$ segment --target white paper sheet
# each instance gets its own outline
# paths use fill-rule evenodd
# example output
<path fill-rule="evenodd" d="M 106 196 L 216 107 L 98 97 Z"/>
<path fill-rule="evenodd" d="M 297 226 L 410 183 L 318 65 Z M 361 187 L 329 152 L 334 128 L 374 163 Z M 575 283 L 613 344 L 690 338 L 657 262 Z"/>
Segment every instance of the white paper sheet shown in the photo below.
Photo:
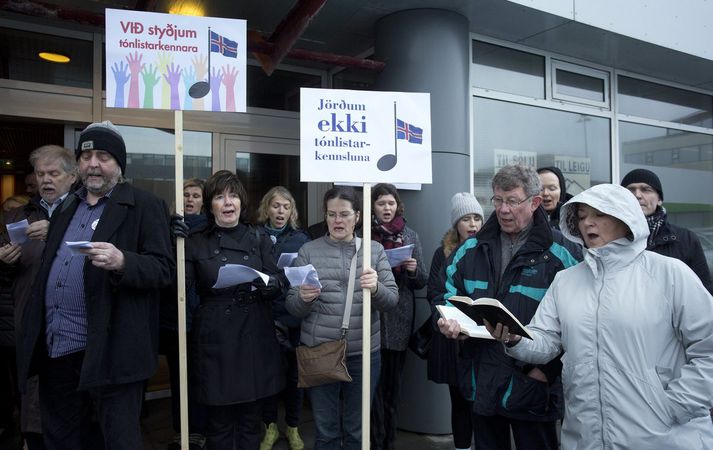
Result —
<path fill-rule="evenodd" d="M 386 249 L 385 251 L 391 267 L 396 267 L 406 260 L 411 258 L 414 246 L 414 244 L 410 244 L 408 245 L 391 249 Z"/>
<path fill-rule="evenodd" d="M 6 226 L 10 240 L 14 244 L 20 245 L 27 241 L 26 231 L 29 226 L 27 219 L 23 219 L 23 220 L 16 222 L 8 224 Z"/>
<path fill-rule="evenodd" d="M 277 262 L 277 266 L 280 270 L 286 267 L 289 267 L 297 256 L 297 252 L 293 253 L 282 253 L 279 258 Z"/>
<path fill-rule="evenodd" d="M 267 286 L 269 279 L 269 275 L 256 270 L 250 267 L 238 264 L 227 264 L 224 266 L 220 267 L 217 280 L 213 288 L 218 289 L 225 288 L 252 281 L 259 276 Z"/>
<path fill-rule="evenodd" d="M 83 256 L 88 256 L 85 254 L 80 252 L 80 249 L 92 249 L 92 244 L 88 241 L 66 241 L 65 243 L 70 250 L 72 255 Z"/>
<path fill-rule="evenodd" d="M 311 264 L 298 267 L 284 267 L 285 274 L 289 281 L 291 286 L 308 285 L 322 288 L 317 272 Z"/>

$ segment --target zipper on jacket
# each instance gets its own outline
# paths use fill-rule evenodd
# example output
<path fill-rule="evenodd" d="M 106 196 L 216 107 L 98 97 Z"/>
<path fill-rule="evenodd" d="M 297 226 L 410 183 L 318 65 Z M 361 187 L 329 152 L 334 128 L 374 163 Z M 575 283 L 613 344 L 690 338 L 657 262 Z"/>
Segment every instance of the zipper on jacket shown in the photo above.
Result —
<path fill-rule="evenodd" d="M 600 360 L 600 348 L 599 323 L 599 315 L 601 304 L 601 293 L 603 289 L 605 280 L 605 270 L 603 262 L 601 265 L 601 281 L 597 296 L 596 325 L 595 323 L 596 337 L 596 373 L 601 375 Z M 604 401 L 602 397 L 602 390 L 601 377 L 597 375 L 598 391 L 600 405 L 599 408 L 600 414 L 601 434 L 602 446 L 606 447 L 605 430 L 604 416 L 603 411 Z M 595 262 L 599 263 L 598 258 Z"/>

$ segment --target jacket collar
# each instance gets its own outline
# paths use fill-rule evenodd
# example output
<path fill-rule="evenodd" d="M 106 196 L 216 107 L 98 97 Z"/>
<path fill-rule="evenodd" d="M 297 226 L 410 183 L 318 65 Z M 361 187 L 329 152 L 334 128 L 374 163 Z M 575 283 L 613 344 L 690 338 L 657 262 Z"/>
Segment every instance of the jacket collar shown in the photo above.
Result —
<path fill-rule="evenodd" d="M 526 242 L 522 248 L 532 249 L 534 248 L 545 249 L 549 248 L 553 242 L 553 235 L 546 212 L 542 207 L 538 207 L 533 214 L 533 225 Z M 477 235 L 478 240 L 489 241 L 500 238 L 501 228 L 497 219 L 497 214 L 493 212 L 483 227 Z"/>

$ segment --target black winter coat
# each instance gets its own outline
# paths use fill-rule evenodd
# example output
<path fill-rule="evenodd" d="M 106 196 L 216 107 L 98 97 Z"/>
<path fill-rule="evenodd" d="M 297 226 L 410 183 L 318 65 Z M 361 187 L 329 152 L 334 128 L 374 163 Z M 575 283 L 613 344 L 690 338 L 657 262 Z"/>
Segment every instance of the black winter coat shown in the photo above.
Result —
<path fill-rule="evenodd" d="M 32 288 L 39 265 L 45 242 L 40 240 L 28 240 L 21 245 L 22 253 L 17 263 L 11 266 L 0 263 L 0 345 L 15 346 L 15 329 L 19 327 L 21 319 L 20 313 L 23 309 Z M 5 225 L 27 219 L 29 223 L 48 219 L 46 210 L 39 203 L 40 197 L 36 196 L 27 204 L 9 211 L 4 215 Z M 0 241 L 0 245 L 3 246 L 9 243 L 9 237 L 4 233 Z"/>
<path fill-rule="evenodd" d="M 454 295 L 469 296 L 474 299 L 484 297 L 497 298 L 524 324 L 529 323 L 536 311 L 542 298 L 558 272 L 576 264 L 582 259 L 581 249 L 575 244 L 565 239 L 559 231 L 551 229 L 544 209 L 538 207 L 533 216 L 534 222 L 526 241 L 512 258 L 501 277 L 500 272 L 501 262 L 500 226 L 494 212 L 477 235 L 466 240 L 450 255 L 446 262 L 445 300 Z M 460 387 L 464 397 L 474 401 L 473 411 L 482 415 L 500 415 L 520 420 L 535 421 L 551 421 L 562 417 L 562 393 L 560 375 L 562 365 L 558 358 L 544 365 L 538 366 L 547 376 L 549 383 L 542 383 L 526 375 L 533 367 L 507 356 L 499 342 L 477 339 L 467 339 L 463 345 L 462 356 L 473 358 L 468 373 L 459 375 L 459 381 L 468 381 Z"/>
<path fill-rule="evenodd" d="M 292 229 L 289 225 L 277 238 L 272 246 L 270 252 L 274 262 L 276 263 L 282 253 L 297 253 L 302 246 L 307 242 L 311 240 L 309 235 L 305 231 Z M 287 310 L 285 306 L 286 295 L 281 295 L 272 300 L 273 319 L 290 328 L 300 328 L 301 319 L 291 315 Z M 272 242 L 271 238 L 263 226 L 258 229 Z"/>
<path fill-rule="evenodd" d="M 693 270 L 698 276 L 709 293 L 713 294 L 713 281 L 711 277 L 711 273 L 706 261 L 700 241 L 694 232 L 684 228 L 677 226 L 666 221 L 661 227 L 654 239 L 653 245 L 648 246 L 647 250 L 681 260 Z"/>
<path fill-rule="evenodd" d="M 283 389 L 285 382 L 280 349 L 275 332 L 272 315 L 271 300 L 283 293 L 283 277 L 275 275 L 278 271 L 270 253 L 272 245 L 271 240 L 253 228 L 240 224 L 228 229 L 210 225 L 190 236 L 186 243 L 186 282 L 189 292 L 193 286 L 200 299 L 200 305 L 194 313 L 191 340 L 190 362 L 194 376 L 191 382 L 198 402 L 208 405 L 227 405 L 250 402 L 276 394 Z M 228 264 L 241 264 L 270 275 L 270 283 L 267 287 L 256 282 L 257 289 L 252 291 L 253 283 L 245 283 L 222 289 L 213 289 L 220 267 Z"/>
<path fill-rule="evenodd" d="M 125 267 L 123 274 L 95 267 L 87 258 L 84 264 L 84 287 L 87 311 L 87 342 L 78 389 L 83 390 L 93 387 L 134 382 L 147 379 L 155 373 L 158 363 L 158 314 L 160 289 L 169 285 L 175 272 L 175 262 L 171 249 L 168 208 L 162 200 L 150 193 L 137 189 L 126 182 L 114 186 L 91 241 L 111 243 L 124 253 Z M 18 334 L 17 358 L 18 362 L 18 378 L 23 389 L 27 378 L 37 371 L 37 365 L 47 354 L 45 348 L 45 293 L 48 276 L 57 251 L 64 242 L 64 234 L 79 204 L 80 199 L 71 194 L 53 215 L 43 255 L 31 296 L 25 306 Z"/>

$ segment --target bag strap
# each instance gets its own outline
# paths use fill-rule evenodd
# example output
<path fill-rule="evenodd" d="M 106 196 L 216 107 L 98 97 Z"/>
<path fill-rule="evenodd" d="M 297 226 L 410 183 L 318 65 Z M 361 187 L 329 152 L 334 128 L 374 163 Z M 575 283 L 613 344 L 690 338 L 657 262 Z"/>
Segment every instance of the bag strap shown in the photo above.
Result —
<path fill-rule="evenodd" d="M 351 261 L 348 283 L 345 308 L 343 316 L 340 339 L 344 339 L 348 331 L 353 300 L 357 260 L 358 253 L 361 243 L 361 238 L 355 237 L 356 240 L 355 245 L 355 253 Z"/>

